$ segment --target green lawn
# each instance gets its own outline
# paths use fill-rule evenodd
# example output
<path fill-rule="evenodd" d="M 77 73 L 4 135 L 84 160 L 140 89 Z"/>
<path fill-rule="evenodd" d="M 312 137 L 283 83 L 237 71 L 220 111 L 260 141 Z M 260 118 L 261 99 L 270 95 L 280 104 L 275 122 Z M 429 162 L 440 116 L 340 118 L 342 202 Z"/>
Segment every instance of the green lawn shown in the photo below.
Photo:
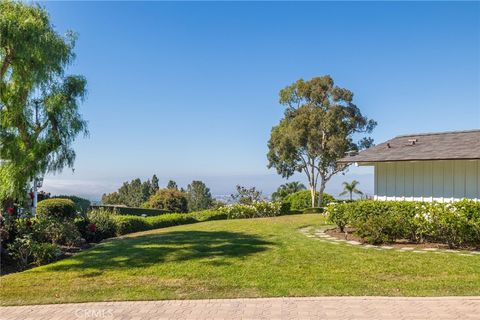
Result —
<path fill-rule="evenodd" d="M 480 295 L 480 256 L 469 257 L 456 254 L 420 254 L 408 252 L 366 250 L 358 247 L 325 243 L 307 237 L 298 231 L 299 227 L 324 224 L 319 215 L 297 215 L 262 219 L 214 221 L 168 228 L 139 233 L 110 241 L 65 260 L 1 278 L 0 303 L 4 305 L 119 300 L 182 299 L 284 296 L 358 295 L 417 296 L 467 295 Z"/>

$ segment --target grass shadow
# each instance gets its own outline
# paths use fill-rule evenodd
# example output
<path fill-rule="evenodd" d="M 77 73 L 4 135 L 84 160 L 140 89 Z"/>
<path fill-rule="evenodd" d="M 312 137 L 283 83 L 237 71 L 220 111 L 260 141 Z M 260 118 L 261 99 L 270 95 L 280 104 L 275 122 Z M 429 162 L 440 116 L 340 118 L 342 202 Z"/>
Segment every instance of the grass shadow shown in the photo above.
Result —
<path fill-rule="evenodd" d="M 131 269 L 148 267 L 155 264 L 170 262 L 192 260 L 201 260 L 214 266 L 228 265 L 225 258 L 234 257 L 243 257 L 267 250 L 273 243 L 251 235 L 239 232 L 213 231 L 177 231 L 165 233 L 114 239 L 88 250 L 82 252 L 70 258 L 68 263 L 60 263 L 45 266 L 45 271 L 73 271 L 84 270 L 87 277 L 91 275 L 100 275 L 103 271 L 127 268 Z"/>

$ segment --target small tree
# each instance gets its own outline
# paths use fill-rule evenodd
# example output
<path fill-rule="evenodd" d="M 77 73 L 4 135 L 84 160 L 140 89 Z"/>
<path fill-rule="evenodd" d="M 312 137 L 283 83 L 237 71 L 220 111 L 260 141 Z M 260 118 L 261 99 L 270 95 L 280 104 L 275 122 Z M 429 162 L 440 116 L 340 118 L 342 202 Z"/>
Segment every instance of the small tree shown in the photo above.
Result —
<path fill-rule="evenodd" d="M 277 200 L 281 200 L 283 199 L 290 194 L 303 190 L 307 189 L 306 188 L 303 184 L 297 181 L 293 181 L 295 182 L 291 182 L 284 184 L 283 184 L 273 193 L 272 194 L 272 200 L 277 201 Z"/>
<path fill-rule="evenodd" d="M 152 177 L 150 184 L 151 187 L 150 194 L 151 195 L 155 194 L 159 189 L 159 181 L 158 177 L 154 174 Z"/>
<path fill-rule="evenodd" d="M 236 189 L 236 193 L 231 195 L 231 198 L 235 201 L 241 204 L 251 204 L 256 201 L 261 201 L 262 199 L 262 192 L 258 190 L 257 191 L 255 187 L 249 188 L 244 187 L 237 184 Z"/>
<path fill-rule="evenodd" d="M 192 183 L 188 185 L 186 193 L 188 202 L 189 211 L 195 211 L 207 209 L 212 207 L 213 200 L 209 188 L 201 181 L 192 181 Z"/>
<path fill-rule="evenodd" d="M 349 194 L 350 201 L 351 200 L 353 200 L 353 194 L 363 195 L 363 192 L 356 188 L 359 184 L 359 182 L 355 180 L 354 179 L 351 183 L 345 182 L 343 182 L 344 191 L 339 194 L 339 195 L 343 196 L 344 195 Z"/>
<path fill-rule="evenodd" d="M 367 119 L 353 102 L 353 92 L 335 85 L 331 76 L 315 77 L 308 81 L 300 80 L 280 91 L 280 104 L 286 106 L 284 116 L 278 125 L 272 128 L 270 139 L 268 143 L 269 151 L 267 156 L 269 161 L 268 167 L 276 169 L 278 173 L 287 178 L 291 176 L 296 172 L 303 172 L 307 178 L 311 194 L 311 206 L 315 206 L 316 190 L 319 185 L 318 205 L 322 204 L 322 198 L 326 184 L 333 175 L 344 170 L 346 166 L 337 162 L 348 151 L 369 147 L 373 142 L 371 138 L 365 137 L 356 143 L 353 140 L 353 135 L 359 133 L 370 133 L 376 125 L 375 121 Z"/>
<path fill-rule="evenodd" d="M 175 189 L 166 189 L 159 189 L 155 194 L 151 196 L 149 200 L 145 203 L 144 207 L 150 208 L 166 210 L 170 212 L 184 213 L 188 211 L 187 199 L 184 193 Z"/>

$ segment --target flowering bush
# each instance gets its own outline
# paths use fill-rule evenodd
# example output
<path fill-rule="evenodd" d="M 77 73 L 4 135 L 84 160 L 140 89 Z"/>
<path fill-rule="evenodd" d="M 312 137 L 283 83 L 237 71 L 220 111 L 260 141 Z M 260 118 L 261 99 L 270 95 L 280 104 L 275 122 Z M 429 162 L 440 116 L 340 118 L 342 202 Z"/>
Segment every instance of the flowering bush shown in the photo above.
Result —
<path fill-rule="evenodd" d="M 447 243 L 450 247 L 465 246 L 480 246 L 480 203 L 470 200 L 463 200 L 452 203 L 423 203 L 403 201 L 359 201 L 350 203 L 332 204 L 328 206 L 327 213 L 329 220 L 334 223 L 342 230 L 348 225 L 354 228 L 356 233 L 370 243 L 380 243 L 402 239 L 407 239 L 414 242 L 420 243 L 426 240 Z"/>
<path fill-rule="evenodd" d="M 233 204 L 227 205 L 218 209 L 219 212 L 226 214 L 228 219 L 246 218 L 269 217 L 277 216 L 282 214 L 282 204 L 279 202 L 256 201 L 249 205 L 243 204 Z"/>

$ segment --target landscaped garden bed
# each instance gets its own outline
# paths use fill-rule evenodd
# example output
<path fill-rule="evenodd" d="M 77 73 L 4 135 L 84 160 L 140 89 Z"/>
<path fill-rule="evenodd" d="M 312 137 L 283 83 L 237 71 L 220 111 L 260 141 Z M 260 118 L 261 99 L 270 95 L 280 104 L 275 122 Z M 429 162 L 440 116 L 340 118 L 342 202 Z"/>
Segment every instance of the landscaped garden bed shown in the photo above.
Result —
<path fill-rule="evenodd" d="M 448 203 L 429 203 L 401 201 L 360 201 L 349 203 L 343 203 L 331 204 L 327 210 L 328 219 L 337 225 L 339 231 L 330 231 L 331 234 L 336 234 L 339 238 L 347 236 L 355 236 L 360 241 L 372 244 L 410 244 L 418 246 L 447 246 L 451 249 L 456 248 L 480 249 L 480 203 L 472 200 L 463 200 L 458 202 Z"/>

